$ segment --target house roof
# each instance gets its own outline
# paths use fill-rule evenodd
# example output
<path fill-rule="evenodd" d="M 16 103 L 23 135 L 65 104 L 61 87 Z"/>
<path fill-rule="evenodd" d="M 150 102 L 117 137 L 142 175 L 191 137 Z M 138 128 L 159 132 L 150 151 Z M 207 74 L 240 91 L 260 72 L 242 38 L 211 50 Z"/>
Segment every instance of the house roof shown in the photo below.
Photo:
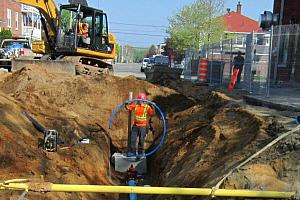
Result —
<path fill-rule="evenodd" d="M 250 18 L 240 14 L 234 11 L 230 11 L 223 16 L 223 18 L 226 28 L 228 32 L 244 32 L 242 33 L 249 32 L 262 32 L 262 30 L 259 26 L 259 23 L 256 21 Z"/>

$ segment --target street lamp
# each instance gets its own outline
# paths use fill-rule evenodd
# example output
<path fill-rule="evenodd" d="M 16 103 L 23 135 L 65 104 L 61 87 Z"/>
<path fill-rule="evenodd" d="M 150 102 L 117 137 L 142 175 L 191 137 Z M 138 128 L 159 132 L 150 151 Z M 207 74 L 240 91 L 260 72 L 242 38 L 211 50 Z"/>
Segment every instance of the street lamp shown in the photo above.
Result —
<path fill-rule="evenodd" d="M 260 26 L 263 30 L 267 30 L 271 28 L 272 26 L 277 25 L 278 25 L 279 21 L 279 15 L 277 14 L 273 14 L 272 12 L 268 11 L 264 11 L 264 13 L 260 15 L 259 22 Z"/>
<path fill-rule="evenodd" d="M 273 14 L 272 12 L 268 11 L 264 11 L 264 13 L 260 15 L 259 23 L 261 28 L 265 31 L 271 30 L 270 31 L 270 38 L 269 53 L 268 70 L 267 77 L 266 96 L 269 97 L 270 95 L 270 85 L 271 71 L 272 63 L 271 65 L 272 59 L 273 41 L 274 30 L 274 26 L 277 25 L 278 25 L 279 19 L 279 18 L 278 14 Z M 280 37 L 278 37 L 278 44 L 280 44 Z M 275 72 L 276 70 L 276 65 L 274 71 Z M 279 33 L 280 35 L 280 32 Z"/>

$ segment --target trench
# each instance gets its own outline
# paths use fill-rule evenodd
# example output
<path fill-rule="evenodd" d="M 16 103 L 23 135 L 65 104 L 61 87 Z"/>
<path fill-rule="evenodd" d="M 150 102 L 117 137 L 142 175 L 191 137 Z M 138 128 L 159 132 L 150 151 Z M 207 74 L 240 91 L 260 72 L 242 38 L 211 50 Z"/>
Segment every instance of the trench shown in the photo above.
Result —
<path fill-rule="evenodd" d="M 13 74 L 2 82 L 0 98 L 2 102 L 0 112 L 1 117 L 0 154 L 1 178 L 5 180 L 12 177 L 38 177 L 43 175 L 45 180 L 55 183 L 114 185 L 126 185 L 124 180 L 126 175 L 115 171 L 111 162 L 111 155 L 116 152 L 124 152 L 127 144 L 127 116 L 125 111 L 118 116 L 114 130 L 109 130 L 107 126 L 109 116 L 116 105 L 128 98 L 128 91 L 133 91 L 135 94 L 142 90 L 162 109 L 167 119 L 167 138 L 161 149 L 155 154 L 148 158 L 148 172 L 144 177 L 142 185 L 182 187 L 212 187 L 219 181 L 221 177 L 239 163 L 260 149 L 283 131 L 274 124 L 273 128 L 267 119 L 247 110 L 241 105 L 223 93 L 214 91 L 209 87 L 195 86 L 190 83 L 180 82 L 165 83 L 169 88 L 159 86 L 131 78 L 120 79 L 112 76 L 106 76 L 95 78 L 78 77 L 72 78 L 61 78 L 55 79 L 43 69 L 29 69 Z M 279 144 L 235 173 L 222 184 L 222 188 L 289 191 L 299 184 L 299 163 L 300 139 L 296 136 Z M 32 113 L 47 127 L 55 129 L 60 133 L 64 143 L 60 147 L 66 147 L 77 142 L 81 137 L 87 137 L 92 141 L 88 144 L 79 144 L 67 149 L 60 150 L 56 153 L 46 153 L 37 148 L 37 139 L 43 136 L 36 131 L 30 123 L 20 115 L 24 108 Z M 128 199 L 128 195 L 114 194 L 67 193 L 49 193 L 45 194 L 28 194 L 28 199 L 114 199 Z M 149 133 L 146 142 L 146 149 L 152 149 L 156 145 L 160 135 L 161 125 L 158 118 L 153 119 L 155 134 Z M 156 200 L 165 199 L 207 199 L 203 197 L 144 195 L 139 195 L 139 199 L 152 199 Z M 0 199 L 17 198 L 18 193 L 8 192 L 0 195 Z"/>

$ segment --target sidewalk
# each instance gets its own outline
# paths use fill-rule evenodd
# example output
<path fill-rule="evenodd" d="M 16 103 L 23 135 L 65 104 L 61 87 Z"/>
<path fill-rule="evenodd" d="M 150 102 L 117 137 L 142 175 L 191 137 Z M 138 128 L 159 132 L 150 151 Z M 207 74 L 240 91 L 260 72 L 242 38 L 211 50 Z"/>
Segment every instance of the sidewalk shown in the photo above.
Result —
<path fill-rule="evenodd" d="M 264 106 L 272 108 L 279 110 L 288 110 L 293 111 L 300 112 L 300 88 L 271 88 L 270 91 L 270 96 L 266 98 L 266 95 L 245 95 L 244 97 L 248 103 L 260 106 Z"/>

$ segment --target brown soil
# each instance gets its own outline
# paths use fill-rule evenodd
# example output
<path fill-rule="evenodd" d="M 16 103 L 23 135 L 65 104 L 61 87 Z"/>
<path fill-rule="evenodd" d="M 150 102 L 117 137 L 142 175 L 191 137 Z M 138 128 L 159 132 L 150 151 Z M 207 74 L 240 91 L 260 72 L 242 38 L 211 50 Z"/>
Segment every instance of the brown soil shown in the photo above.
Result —
<path fill-rule="evenodd" d="M 206 87 L 193 85 L 187 82 L 175 82 L 165 83 L 169 88 L 155 85 L 130 77 L 122 78 L 106 75 L 101 75 L 96 77 L 84 76 L 66 77 L 56 74 L 52 74 L 37 66 L 29 66 L 12 74 L 0 76 L 0 131 L 0 179 L 5 180 L 15 178 L 39 178 L 43 176 L 44 180 L 55 183 L 120 185 L 123 176 L 112 169 L 109 162 L 111 154 L 115 151 L 124 151 L 127 144 L 127 114 L 125 110 L 118 114 L 114 122 L 113 130 L 108 128 L 108 120 L 111 113 L 117 105 L 126 100 L 129 92 L 133 91 L 134 95 L 141 91 L 146 92 L 150 100 L 155 101 L 166 114 L 168 122 L 168 136 L 162 149 L 155 155 L 149 159 L 150 167 L 149 177 L 159 177 L 154 180 L 150 178 L 145 181 L 154 186 L 211 187 L 215 185 L 225 173 L 268 143 L 280 132 L 285 130 L 268 117 L 247 108 L 230 97 L 220 92 L 216 92 Z M 226 188 L 239 188 L 288 191 L 299 189 L 300 167 L 299 160 L 300 142 L 298 136 L 292 136 L 273 147 L 230 176 L 222 186 Z M 46 153 L 38 148 L 38 138 L 42 138 L 42 134 L 37 131 L 22 113 L 24 111 L 28 112 L 46 127 L 58 130 L 65 144 L 60 146 L 69 146 L 74 143 L 80 138 L 85 136 L 91 139 L 91 144 L 80 144 L 68 149 L 60 150 L 56 153 Z M 59 193 L 49 193 L 45 194 L 29 193 L 25 199 L 119 199 L 119 194 Z M 155 135 L 148 134 L 147 141 L 147 148 L 151 145 L 153 138 L 158 136 L 161 126 L 158 119 L 155 119 Z M 0 192 L 0 199 L 16 199 L 21 192 Z M 195 199 L 195 197 L 180 197 L 152 196 L 151 199 Z"/>

